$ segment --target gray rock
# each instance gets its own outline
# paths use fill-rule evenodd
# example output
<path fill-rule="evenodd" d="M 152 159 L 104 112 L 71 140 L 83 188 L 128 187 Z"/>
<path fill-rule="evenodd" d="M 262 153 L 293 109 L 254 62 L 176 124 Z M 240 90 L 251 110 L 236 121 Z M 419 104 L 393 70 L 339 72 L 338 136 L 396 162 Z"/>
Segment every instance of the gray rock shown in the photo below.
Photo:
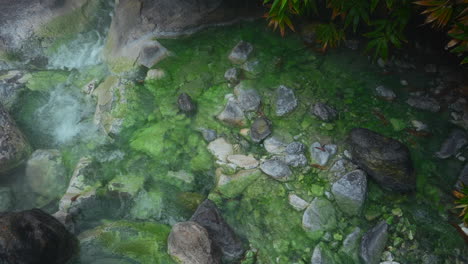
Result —
<path fill-rule="evenodd" d="M 185 93 L 181 93 L 178 98 L 178 106 L 180 110 L 186 114 L 190 115 L 195 113 L 196 111 L 196 106 L 192 99 L 189 95 Z"/>
<path fill-rule="evenodd" d="M 19 98 L 20 93 L 25 89 L 25 83 L 21 80 L 24 75 L 24 72 L 18 71 L 10 71 L 4 75 L 0 75 L 0 103 L 4 106 L 7 111 L 10 111 L 15 104 Z"/>
<path fill-rule="evenodd" d="M 266 174 L 270 176 L 279 181 L 288 181 L 292 175 L 292 171 L 291 171 L 286 163 L 279 159 L 275 158 L 272 159 L 268 160 L 267 160 L 263 162 L 260 166 L 260 169 Z"/>
<path fill-rule="evenodd" d="M 365 264 L 378 264 L 388 239 L 388 234 L 387 232 L 388 226 L 386 222 L 382 221 L 373 228 L 363 235 L 361 243 L 360 255 Z"/>
<path fill-rule="evenodd" d="M 219 160 L 223 162 L 226 162 L 228 156 L 233 154 L 234 150 L 232 145 L 223 138 L 218 138 L 208 144 L 208 150 Z"/>
<path fill-rule="evenodd" d="M 314 249 L 311 260 L 311 264 L 332 264 L 336 263 L 333 258 L 332 253 L 322 244 L 318 244 Z"/>
<path fill-rule="evenodd" d="M 464 167 L 460 173 L 457 181 L 455 185 L 455 187 L 457 190 L 461 190 L 463 186 L 467 186 L 468 188 L 468 164 L 464 166 Z"/>
<path fill-rule="evenodd" d="M 231 228 L 224 220 L 215 204 L 210 200 L 205 200 L 197 209 L 190 219 L 190 220 L 199 224 L 207 230 L 210 238 L 217 247 L 220 248 L 223 255 L 227 260 L 235 260 L 241 258 L 245 250 L 244 249 L 240 240 Z"/>
<path fill-rule="evenodd" d="M 332 203 L 326 199 L 316 197 L 312 202 L 306 210 L 303 215 L 302 224 L 305 229 L 312 232 L 323 232 L 333 230 L 337 225 L 336 215 L 336 211 Z"/>
<path fill-rule="evenodd" d="M 345 175 L 340 179 L 333 184 L 331 190 L 335 198 L 337 204 L 341 211 L 351 216 L 360 214 L 365 201 L 367 190 L 367 178 L 365 173 L 361 170 L 355 170 Z"/>
<path fill-rule="evenodd" d="M 377 96 L 378 96 L 385 99 L 390 101 L 395 99 L 396 97 L 396 95 L 394 91 L 390 89 L 385 87 L 386 86 L 379 86 L 375 89 Z"/>
<path fill-rule="evenodd" d="M 257 142 L 257 143 L 262 141 L 272 133 L 271 128 L 271 122 L 267 119 L 263 117 L 258 117 L 260 118 L 255 119 L 250 130 L 250 134 L 252 141 Z"/>
<path fill-rule="evenodd" d="M 280 139 L 276 136 L 271 136 L 264 141 L 264 146 L 267 152 L 271 153 L 272 154 L 282 154 L 284 153 L 287 146 L 287 144 L 285 143 Z"/>
<path fill-rule="evenodd" d="M 17 127 L 14 121 L 5 109 L 0 104 L 0 174 L 5 173 L 15 168 L 23 163 L 28 157 L 31 151 L 31 147 L 22 133 Z"/>
<path fill-rule="evenodd" d="M 217 137 L 217 132 L 215 130 L 209 129 L 202 129 L 204 128 L 198 130 L 202 133 L 202 135 L 205 141 L 209 142 L 214 141 Z"/>
<path fill-rule="evenodd" d="M 354 259 L 358 259 L 360 241 L 361 237 L 361 229 L 357 226 L 352 232 L 345 237 L 341 251 L 343 252 L 350 257 Z"/>
<path fill-rule="evenodd" d="M 307 165 L 308 163 L 308 161 L 305 155 L 303 154 L 289 154 L 285 156 L 285 161 L 287 165 L 294 167 L 303 167 Z"/>
<path fill-rule="evenodd" d="M 336 154 L 337 150 L 337 145 L 327 144 L 323 146 L 318 142 L 316 142 L 311 145 L 310 150 L 312 160 L 316 163 L 321 166 L 325 166 L 328 162 L 330 158 L 331 157 Z"/>
<path fill-rule="evenodd" d="M 229 98 L 227 103 L 224 109 L 217 117 L 217 118 L 227 124 L 234 126 L 241 126 L 245 125 L 245 121 L 246 122 L 243 110 L 235 99 L 231 97 L 232 98 Z"/>
<path fill-rule="evenodd" d="M 9 187 L 0 187 L 0 213 L 10 210 L 13 205 L 13 193 Z"/>
<path fill-rule="evenodd" d="M 237 154 L 238 155 L 231 155 L 227 157 L 227 161 L 230 162 L 230 163 L 247 170 L 257 168 L 259 164 L 259 163 L 253 156 L 249 155 L 249 156 Z"/>
<path fill-rule="evenodd" d="M 258 110 L 259 107 L 261 102 L 261 98 L 257 91 L 256 90 L 247 88 L 243 83 L 241 83 L 234 88 L 234 92 L 237 97 L 237 101 L 240 107 L 245 111 L 254 111 Z"/>
<path fill-rule="evenodd" d="M 306 148 L 306 147 L 303 143 L 297 142 L 293 142 L 289 144 L 288 144 L 285 150 L 287 154 L 292 154 L 290 155 L 298 154 L 302 154 L 305 152 Z"/>
<path fill-rule="evenodd" d="M 225 72 L 224 77 L 230 84 L 235 84 L 239 83 L 240 79 L 241 71 L 237 68 L 230 68 Z"/>
<path fill-rule="evenodd" d="M 240 41 L 233 49 L 228 57 L 231 62 L 235 64 L 242 64 L 246 62 L 248 60 L 249 56 L 253 51 L 253 46 L 249 43 L 244 41 Z"/>
<path fill-rule="evenodd" d="M 347 142 L 350 151 L 354 162 L 378 183 L 384 188 L 396 191 L 413 191 L 416 186 L 416 177 L 413 170 L 413 166 L 410 154 L 408 148 L 401 143 L 393 139 L 385 137 L 368 129 L 358 128 L 354 128 L 350 133 L 348 137 Z"/>
<path fill-rule="evenodd" d="M 282 85 L 277 89 L 276 114 L 278 116 L 282 116 L 286 115 L 291 112 L 296 108 L 298 103 L 294 93 L 293 90 L 283 85 Z"/>
<path fill-rule="evenodd" d="M 414 108 L 421 110 L 433 112 L 437 112 L 439 111 L 441 107 L 437 100 L 433 98 L 426 96 L 412 96 L 405 102 L 409 105 Z"/>
<path fill-rule="evenodd" d="M 346 159 L 340 159 L 336 161 L 330 169 L 329 172 L 334 175 L 331 176 L 333 176 L 331 180 L 333 182 L 334 182 L 340 178 L 345 174 L 358 168 L 357 167 L 357 166 L 348 160 Z"/>
<path fill-rule="evenodd" d="M 462 148 L 468 144 L 468 141 L 466 133 L 462 130 L 456 129 L 450 133 L 448 137 L 443 143 L 440 149 L 436 154 L 436 158 L 437 157 L 441 159 L 445 159 L 453 156 L 457 154 Z"/>
<path fill-rule="evenodd" d="M 246 62 L 241 66 L 242 70 L 244 70 L 248 78 L 249 77 L 255 77 L 259 75 L 262 71 L 260 61 L 258 60 L 251 60 Z"/>
<path fill-rule="evenodd" d="M 325 122 L 330 122 L 334 120 L 338 117 L 338 112 L 332 107 L 324 103 L 319 102 L 313 105 L 311 111 L 313 115 L 314 115 L 321 120 Z"/>
<path fill-rule="evenodd" d="M 190 221 L 188 222 L 184 222 L 178 223 L 173 226 L 168 238 L 168 253 L 179 261 L 184 264 L 217 264 L 221 263 L 221 254 L 209 237 L 208 231 L 201 225 L 195 222 Z"/>
<path fill-rule="evenodd" d="M 294 194 L 289 194 L 288 197 L 289 204 L 296 210 L 299 211 L 301 211 L 305 209 L 309 206 L 309 203 L 298 196 Z"/>

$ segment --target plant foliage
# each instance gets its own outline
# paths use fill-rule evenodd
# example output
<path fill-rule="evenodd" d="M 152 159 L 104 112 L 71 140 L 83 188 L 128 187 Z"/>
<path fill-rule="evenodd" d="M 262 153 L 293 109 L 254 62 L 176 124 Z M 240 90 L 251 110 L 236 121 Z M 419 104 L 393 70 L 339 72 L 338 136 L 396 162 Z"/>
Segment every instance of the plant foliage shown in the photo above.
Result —
<path fill-rule="evenodd" d="M 461 212 L 459 216 L 462 217 L 465 226 L 468 226 L 468 188 L 467 186 L 463 186 L 463 188 L 459 191 L 454 190 L 453 193 L 453 194 L 458 200 L 454 203 L 458 204 L 455 208 L 461 209 Z"/>

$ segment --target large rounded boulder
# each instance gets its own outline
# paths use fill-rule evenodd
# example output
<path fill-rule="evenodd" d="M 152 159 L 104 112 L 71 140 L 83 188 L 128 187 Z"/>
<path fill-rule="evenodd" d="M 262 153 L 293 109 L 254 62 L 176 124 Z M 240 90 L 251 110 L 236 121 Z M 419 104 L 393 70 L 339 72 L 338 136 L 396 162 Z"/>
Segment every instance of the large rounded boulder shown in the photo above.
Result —
<path fill-rule="evenodd" d="M 384 136 L 370 130 L 362 128 L 355 128 L 350 133 L 347 140 L 347 144 L 351 153 L 353 161 L 361 168 L 367 172 L 376 182 L 380 184 L 383 188 L 401 192 L 406 192 L 414 190 L 416 186 L 416 177 L 413 170 L 412 162 L 408 148 L 398 141 Z"/>
<path fill-rule="evenodd" d="M 21 264 L 40 264 L 44 263 L 53 264 L 62 264 L 70 260 L 77 251 L 78 247 L 78 241 L 57 219 L 38 209 L 25 211 L 16 213 L 0 213 L 0 263 Z"/>
<path fill-rule="evenodd" d="M 19 130 L 14 121 L 5 109 L 0 105 L 0 174 L 7 172 L 12 169 L 13 169 L 25 161 L 26 161 L 31 151 L 31 148 L 26 139 L 20 130 Z"/>

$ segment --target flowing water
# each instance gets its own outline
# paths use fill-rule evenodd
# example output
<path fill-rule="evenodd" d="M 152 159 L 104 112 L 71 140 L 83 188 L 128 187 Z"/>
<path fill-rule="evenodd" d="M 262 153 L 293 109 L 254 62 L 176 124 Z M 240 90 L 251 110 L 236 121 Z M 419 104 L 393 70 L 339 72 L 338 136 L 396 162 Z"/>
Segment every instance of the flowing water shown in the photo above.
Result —
<path fill-rule="evenodd" d="M 430 114 L 410 108 L 403 100 L 410 91 L 426 89 L 433 77 L 420 70 L 387 74 L 360 52 L 341 49 L 322 54 L 303 44 L 297 36 L 281 37 L 267 29 L 263 23 L 246 23 L 228 27 L 209 29 L 188 38 L 161 41 L 174 55 L 154 66 L 165 71 L 165 77 L 159 80 L 120 80 L 118 95 L 110 99 L 117 105 L 107 112 L 121 122 L 121 132 L 107 135 L 95 121 L 97 95 L 83 93 L 83 88 L 91 82 L 110 83 L 109 74 L 101 63 L 100 56 L 104 41 L 99 33 L 93 31 L 79 36 L 68 44 L 60 47 L 50 60 L 48 70 L 35 73 L 14 112 L 15 118 L 35 149 L 59 149 L 66 172 L 63 176 L 69 180 L 81 158 L 87 157 L 93 161 L 87 175 L 87 186 L 96 190 L 97 198 L 80 213 L 75 229 L 83 245 L 77 263 L 175 263 L 166 253 L 166 240 L 171 224 L 188 220 L 201 201 L 210 197 L 220 208 L 224 217 L 243 241 L 248 252 L 242 263 L 309 263 L 314 247 L 319 243 L 332 252 L 335 263 L 352 263 L 353 258 L 342 251 L 343 240 L 357 227 L 366 231 L 382 219 L 390 223 L 389 240 L 386 248 L 399 263 L 453 263 L 467 252 L 462 239 L 448 222 L 452 202 L 450 192 L 463 163 L 455 159 L 440 161 L 433 156 L 453 125 L 448 124 L 448 113 Z M 225 126 L 214 117 L 225 107 L 226 95 L 233 92 L 224 79 L 224 72 L 233 66 L 227 58 L 229 51 L 241 40 L 251 42 L 256 49 L 252 57 L 259 62 L 254 73 L 244 75 L 245 82 L 256 89 L 262 97 L 262 114 L 271 119 L 275 135 L 282 137 L 287 142 L 297 140 L 309 146 L 315 141 L 338 144 L 340 156 L 344 150 L 343 140 L 352 127 L 365 127 L 399 140 L 410 147 L 418 178 L 416 194 L 402 195 L 386 191 L 370 180 L 364 212 L 360 216 L 350 217 L 338 212 L 336 228 L 319 235 L 309 233 L 302 228 L 302 214 L 288 205 L 288 194 L 296 194 L 308 202 L 317 197 L 325 197 L 331 186 L 330 173 L 320 168 L 294 169 L 294 179 L 287 183 L 278 182 L 260 173 L 221 187 L 216 187 L 219 174 L 235 174 L 230 167 L 215 162 L 199 129 L 212 129 L 233 144 L 238 153 L 251 154 L 258 159 L 271 155 L 261 145 L 253 143 L 241 135 L 240 128 Z M 274 111 L 275 88 L 282 84 L 293 88 L 299 101 L 297 109 L 287 117 L 276 117 Z M 340 111 L 339 119 L 332 123 L 322 123 L 309 113 L 310 103 L 324 101 L 336 107 Z M 38 194 L 28 194 L 28 186 L 16 185 L 16 209 L 35 207 Z M 178 111 L 177 98 L 182 91 L 188 93 L 198 105 L 195 116 L 186 116 Z M 398 98 L 393 103 L 377 99 L 372 91 L 381 84 L 397 90 Z M 430 125 L 432 137 L 419 137 L 407 132 L 412 120 L 419 120 Z M 41 207 L 51 213 L 56 213 L 63 191 Z M 401 77 L 410 82 L 410 87 L 400 85 Z M 431 258 L 436 262 L 422 262 Z M 18 179 L 23 177 L 20 169 Z"/>

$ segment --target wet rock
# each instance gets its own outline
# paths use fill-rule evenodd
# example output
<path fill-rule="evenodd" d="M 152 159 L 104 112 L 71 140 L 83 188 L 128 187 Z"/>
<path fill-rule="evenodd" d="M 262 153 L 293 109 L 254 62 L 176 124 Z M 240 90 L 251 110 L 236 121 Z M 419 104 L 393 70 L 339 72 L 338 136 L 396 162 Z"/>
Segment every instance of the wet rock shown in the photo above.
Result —
<path fill-rule="evenodd" d="M 0 231 L 0 261 L 6 263 L 31 264 L 39 264 L 43 263 L 58 264 L 67 263 L 78 250 L 78 241 L 60 222 L 50 215 L 38 209 L 35 209 L 16 213 L 10 213 L 0 214 L 0 225 L 2 228 Z"/>
<path fill-rule="evenodd" d="M 244 249 L 240 240 L 231 228 L 224 220 L 215 204 L 210 200 L 205 200 L 197 209 L 193 215 L 190 220 L 199 224 L 207 230 L 210 238 L 216 246 L 221 249 L 224 257 L 229 260 L 234 260 L 238 259 L 242 257 L 245 250 Z"/>
<path fill-rule="evenodd" d="M 358 260 L 359 251 L 359 247 L 361 238 L 361 229 L 357 226 L 352 232 L 345 237 L 341 251 L 350 257 L 356 260 Z"/>
<path fill-rule="evenodd" d="M 7 111 L 10 111 L 15 104 L 16 104 L 20 94 L 25 88 L 25 84 L 27 80 L 23 77 L 25 73 L 20 71 L 9 71 L 4 75 L 0 75 L 0 104 L 2 104 Z"/>
<path fill-rule="evenodd" d="M 178 98 L 178 106 L 180 110 L 186 114 L 191 115 L 195 113 L 196 111 L 196 106 L 192 99 L 189 95 L 185 93 L 181 93 Z"/>
<path fill-rule="evenodd" d="M 287 165 L 294 167 L 303 167 L 307 165 L 308 163 L 308 161 L 305 155 L 303 154 L 289 154 L 285 156 L 285 161 Z"/>
<path fill-rule="evenodd" d="M 263 162 L 260 166 L 260 169 L 266 174 L 270 176 L 279 181 L 285 181 L 289 180 L 292 175 L 292 171 L 291 171 L 286 163 L 279 159 L 275 158 L 269 160 L 267 160 Z"/>
<path fill-rule="evenodd" d="M 164 70 L 160 69 L 151 69 L 149 70 L 148 71 L 145 80 L 158 80 L 162 79 L 166 76 L 166 72 Z"/>
<path fill-rule="evenodd" d="M 223 138 L 219 138 L 209 143 L 208 148 L 208 149 L 217 159 L 221 161 L 226 162 L 228 156 L 233 154 L 234 150 L 233 151 L 233 146 L 229 143 Z"/>
<path fill-rule="evenodd" d="M 285 143 L 280 139 L 276 136 L 272 136 L 268 138 L 263 143 L 266 150 L 268 152 L 272 154 L 282 154 L 284 153 L 287 146 L 287 144 Z"/>
<path fill-rule="evenodd" d="M 316 232 L 321 232 L 328 231 L 334 229 L 337 225 L 336 215 L 336 211 L 331 202 L 325 199 L 321 198 L 315 198 L 306 210 L 303 215 L 302 224 L 305 229 L 309 231 Z"/>
<path fill-rule="evenodd" d="M 373 228 L 363 235 L 361 243 L 360 255 L 365 264 L 378 264 L 380 260 L 383 251 L 387 242 L 388 236 L 387 229 L 388 231 L 388 226 L 386 222 L 382 221 Z"/>
<path fill-rule="evenodd" d="M 259 107 L 261 102 L 261 98 L 257 91 L 256 90 L 247 88 L 243 83 L 241 83 L 234 88 L 234 92 L 237 97 L 237 101 L 240 107 L 245 111 L 254 111 L 258 110 Z"/>
<path fill-rule="evenodd" d="M 172 229 L 168 239 L 168 253 L 184 264 L 217 264 L 221 263 L 221 253 L 214 245 L 209 237 L 209 233 L 204 227 L 197 223 L 190 221 L 188 222 L 183 222 L 175 224 Z"/>
<path fill-rule="evenodd" d="M 436 154 L 436 158 L 437 157 L 441 159 L 445 159 L 453 156 L 457 154 L 462 148 L 468 144 L 468 141 L 466 133 L 462 130 L 456 129 L 450 133 L 448 137 L 443 143 L 440 149 Z"/>
<path fill-rule="evenodd" d="M 316 142 L 311 145 L 310 150 L 312 160 L 316 163 L 321 166 L 325 166 L 328 162 L 330 158 L 331 157 L 336 154 L 337 150 L 337 145 L 327 144 L 323 146 L 318 142 Z"/>
<path fill-rule="evenodd" d="M 421 110 L 433 112 L 438 112 L 441 108 L 439 103 L 433 98 L 426 96 L 412 96 L 405 102 L 409 105 L 414 108 Z"/>
<path fill-rule="evenodd" d="M 391 190 L 404 192 L 414 190 L 416 186 L 416 177 L 413 171 L 413 167 L 411 157 L 408 148 L 401 143 L 393 139 L 385 137 L 368 129 L 358 128 L 354 128 L 349 135 L 347 141 L 354 163 L 356 164 L 383 187 Z"/>
<path fill-rule="evenodd" d="M 288 144 L 285 150 L 287 154 L 293 155 L 296 154 L 302 154 L 305 152 L 306 148 L 306 147 L 303 143 L 297 142 L 293 142 L 289 144 Z"/>
<path fill-rule="evenodd" d="M 463 186 L 468 186 L 468 164 L 464 166 L 464 167 L 460 173 L 457 181 L 455 185 L 455 187 L 457 190 L 461 190 Z"/>
<path fill-rule="evenodd" d="M 234 85 L 238 83 L 239 83 L 240 79 L 241 72 L 240 69 L 236 68 L 230 68 L 225 72 L 224 77 L 228 82 L 229 83 Z"/>
<path fill-rule="evenodd" d="M 209 142 L 214 141 L 217 137 L 217 132 L 215 130 L 209 129 L 202 129 L 204 128 L 198 130 L 202 133 L 202 135 L 205 141 Z"/>
<path fill-rule="evenodd" d="M 249 43 L 244 41 L 240 41 L 233 49 L 228 57 L 231 62 L 235 64 L 242 64 L 246 62 L 248 60 L 249 56 L 253 51 L 253 46 Z"/>
<path fill-rule="evenodd" d="M 255 158 L 249 155 L 250 156 L 242 155 L 231 155 L 227 157 L 227 161 L 235 165 L 244 169 L 253 169 L 257 167 L 258 167 L 259 163 Z"/>
<path fill-rule="evenodd" d="M 375 89 L 377 96 L 378 96 L 386 100 L 392 101 L 393 100 L 396 98 L 396 95 L 394 91 L 390 89 L 385 87 L 386 86 L 379 86 L 375 88 Z"/>
<path fill-rule="evenodd" d="M 241 65 L 242 71 L 243 69 L 247 76 L 248 77 L 254 78 L 257 77 L 262 71 L 261 66 L 259 60 L 250 60 L 252 61 L 248 61 Z"/>
<path fill-rule="evenodd" d="M 415 131 L 426 131 L 428 130 L 428 126 L 422 122 L 417 120 L 412 120 L 411 122 L 412 126 L 417 130 Z"/>
<path fill-rule="evenodd" d="M 276 106 L 276 115 L 279 116 L 284 116 L 291 112 L 296 108 L 298 103 L 294 93 L 293 90 L 283 85 L 282 85 L 276 90 L 277 95 Z"/>
<path fill-rule="evenodd" d="M 75 228 L 72 214 L 65 212 L 61 211 L 57 211 L 53 216 L 54 217 L 61 223 L 64 225 L 67 230 L 73 234 L 74 232 L 75 234 Z"/>
<path fill-rule="evenodd" d="M 333 258 L 332 253 L 322 244 L 318 244 L 314 249 L 311 260 L 311 264 L 334 264 L 335 262 Z"/>
<path fill-rule="evenodd" d="M 60 198 L 66 190 L 68 185 L 66 171 L 62 161 L 61 153 L 57 150 L 52 149 L 50 150 L 35 150 L 27 162 L 26 169 L 26 181 L 33 192 L 39 195 L 36 204 L 37 207 L 41 207 L 47 204 L 54 199 Z"/>
<path fill-rule="evenodd" d="M 244 190 L 250 186 L 256 180 L 262 175 L 262 172 L 258 169 L 245 170 L 241 170 L 235 174 L 231 175 L 227 175 L 223 174 L 222 170 L 218 169 L 216 172 L 217 180 L 217 190 L 223 197 L 228 198 L 233 198 L 237 197 L 242 194 Z"/>
<path fill-rule="evenodd" d="M 314 104 L 311 110 L 312 114 L 314 115 L 321 120 L 325 122 L 330 122 L 336 119 L 338 115 L 338 112 L 332 107 L 324 103 L 319 102 L 319 103 Z"/>
<path fill-rule="evenodd" d="M 22 133 L 17 127 L 14 121 L 4 108 L 0 104 L 0 174 L 5 173 L 15 168 L 24 162 L 28 157 L 31 151 L 31 148 L 26 139 Z"/>
<path fill-rule="evenodd" d="M 342 177 L 332 185 L 332 192 L 335 198 L 337 204 L 341 211 L 349 215 L 359 215 L 361 212 L 365 201 L 367 190 L 367 180 L 365 172 L 360 170 L 356 170 L 346 174 Z"/>
<path fill-rule="evenodd" d="M 463 112 L 466 106 L 467 102 L 465 98 L 458 98 L 455 102 L 449 105 L 449 109 L 450 109 L 457 112 Z"/>
<path fill-rule="evenodd" d="M 7 211 L 12 207 L 13 203 L 13 193 L 9 187 L 0 187 L 0 214 Z"/>
<path fill-rule="evenodd" d="M 271 122 L 267 119 L 263 117 L 258 117 L 260 118 L 255 119 L 250 130 L 250 135 L 253 142 L 257 142 L 258 143 L 262 141 L 272 133 L 271 128 Z"/>
<path fill-rule="evenodd" d="M 289 204 L 296 210 L 298 211 L 302 211 L 308 207 L 309 205 L 310 204 L 298 196 L 294 194 L 289 194 L 288 197 Z"/>
<path fill-rule="evenodd" d="M 330 169 L 329 172 L 334 175 L 331 176 L 333 176 L 330 182 L 334 182 L 340 178 L 347 173 L 357 169 L 357 166 L 348 160 L 346 159 L 338 159 L 333 165 Z"/>
<path fill-rule="evenodd" d="M 227 124 L 235 126 L 241 126 L 245 125 L 245 118 L 243 110 L 240 106 L 238 102 L 232 97 L 230 97 L 224 109 L 217 117 L 219 120 Z"/>

